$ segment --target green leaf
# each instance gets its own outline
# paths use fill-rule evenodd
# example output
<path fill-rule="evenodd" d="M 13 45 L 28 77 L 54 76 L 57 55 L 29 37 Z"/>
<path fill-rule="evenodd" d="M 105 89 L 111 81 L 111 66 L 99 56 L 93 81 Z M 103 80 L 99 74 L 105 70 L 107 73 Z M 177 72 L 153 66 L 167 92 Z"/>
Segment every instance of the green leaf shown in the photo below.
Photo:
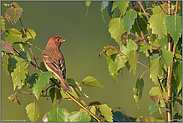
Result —
<path fill-rule="evenodd" d="M 149 39 L 149 43 L 155 42 L 153 41 L 156 39 L 156 35 L 152 33 L 152 28 L 151 30 L 149 23 L 147 26 L 148 35 L 147 38 Z"/>
<path fill-rule="evenodd" d="M 46 67 L 45 66 L 44 62 L 41 62 L 40 64 L 40 68 L 44 71 L 48 71 Z"/>
<path fill-rule="evenodd" d="M 139 52 L 142 52 L 147 50 L 150 49 L 150 46 L 141 46 Z"/>
<path fill-rule="evenodd" d="M 14 90 L 15 90 L 17 86 L 19 90 L 20 88 L 21 90 L 21 88 L 24 84 L 26 77 L 25 73 L 26 75 L 27 73 L 27 69 L 26 69 L 22 66 L 21 65 L 19 66 L 16 68 L 15 68 L 13 73 L 11 73 L 13 84 L 14 82 L 13 86 L 14 84 Z"/>
<path fill-rule="evenodd" d="M 90 6 L 91 2 L 92 1 L 86 1 L 85 5 L 88 7 Z"/>
<path fill-rule="evenodd" d="M 122 41 L 119 45 L 120 45 L 120 53 L 121 51 L 124 55 L 128 55 L 128 50 L 124 45 L 123 43 L 122 45 Z M 128 42 L 127 41 L 127 43 L 128 43 Z"/>
<path fill-rule="evenodd" d="M 49 79 L 52 77 L 52 73 L 49 71 L 41 73 L 38 79 L 34 85 L 32 89 L 32 91 L 35 95 L 38 100 L 39 98 L 39 96 L 41 92 L 43 87 L 45 87 L 46 83 L 49 83 Z"/>
<path fill-rule="evenodd" d="M 71 112 L 68 117 L 70 123 L 71 122 L 90 122 L 91 118 L 91 116 L 85 112 L 81 111 L 73 111 L 75 112 Z"/>
<path fill-rule="evenodd" d="M 116 54 L 112 55 L 107 59 L 108 61 L 108 68 L 111 76 L 117 80 L 116 73 L 116 64 L 113 58 L 111 57 L 114 56 L 114 55 Z"/>
<path fill-rule="evenodd" d="M 85 5 L 87 6 L 87 12 L 85 16 L 88 14 L 91 2 L 92 1 L 86 1 Z"/>
<path fill-rule="evenodd" d="M 49 90 L 50 95 L 53 105 L 54 109 L 56 105 L 56 100 L 59 99 L 63 98 L 62 97 L 60 91 L 60 89 L 54 87 Z"/>
<path fill-rule="evenodd" d="M 115 111 L 113 114 L 113 120 L 116 122 L 125 122 L 125 117 L 123 113 L 119 111 Z"/>
<path fill-rule="evenodd" d="M 158 111 L 156 110 L 160 107 L 156 106 L 157 105 L 153 102 L 152 102 L 149 108 L 150 114 L 151 115 L 156 111 Z"/>
<path fill-rule="evenodd" d="M 16 67 L 17 60 L 13 57 L 11 58 L 9 58 L 8 61 L 9 65 L 8 63 L 8 71 L 10 75 L 13 71 L 14 73 L 14 70 Z"/>
<path fill-rule="evenodd" d="M 3 16 L 1 16 L 1 32 L 5 30 L 5 20 Z"/>
<path fill-rule="evenodd" d="M 129 10 L 128 10 L 123 18 L 123 22 L 124 30 L 126 31 L 130 31 L 131 27 L 134 23 L 134 21 L 137 16 L 136 11 L 131 9 Z"/>
<path fill-rule="evenodd" d="M 7 13 L 10 17 L 12 22 L 13 21 L 15 24 L 21 16 L 21 15 L 23 11 L 24 10 L 20 7 L 18 8 L 9 8 L 7 9 Z"/>
<path fill-rule="evenodd" d="M 132 70 L 135 76 L 137 64 L 138 58 L 138 54 L 136 50 L 133 50 L 129 52 L 129 61 L 130 67 Z"/>
<path fill-rule="evenodd" d="M 108 3 L 107 10 L 109 15 L 111 19 L 114 19 L 116 15 L 115 7 L 116 9 L 117 5 L 112 1 L 108 1 Z"/>
<path fill-rule="evenodd" d="M 28 39 L 35 39 L 36 35 L 36 32 L 32 29 L 25 29 L 25 32 Z M 26 38 L 24 33 L 23 30 L 20 30 L 23 35 L 22 38 Z M 22 42 L 23 42 L 23 41 L 22 40 Z"/>
<path fill-rule="evenodd" d="M 108 1 L 103 1 L 101 5 L 100 9 L 102 13 L 102 17 L 104 21 L 105 22 L 103 14 L 103 12 L 106 7 L 107 5 L 108 7 Z"/>
<path fill-rule="evenodd" d="M 134 94 L 135 92 L 134 97 L 135 101 L 137 104 L 138 107 L 143 93 L 144 81 L 142 78 L 138 78 L 135 84 L 135 87 L 133 89 Z"/>
<path fill-rule="evenodd" d="M 33 85 L 35 84 L 38 79 L 40 75 L 39 73 L 36 73 L 32 74 L 27 80 L 28 85 L 29 83 L 29 89 L 32 89 Z"/>
<path fill-rule="evenodd" d="M 173 65 L 173 73 L 176 75 L 177 79 L 179 86 L 178 84 L 177 92 L 179 92 L 182 88 L 182 62 L 177 61 L 177 63 L 176 61 Z"/>
<path fill-rule="evenodd" d="M 124 15 L 127 9 L 129 1 L 114 1 L 114 2 L 118 7 L 122 15 Z"/>
<path fill-rule="evenodd" d="M 160 54 L 167 67 L 168 68 L 173 59 L 174 56 L 172 52 L 170 51 L 164 50 L 160 50 Z"/>
<path fill-rule="evenodd" d="M 154 54 L 152 57 L 152 59 L 154 59 L 159 58 L 159 54 Z"/>
<path fill-rule="evenodd" d="M 108 26 L 109 28 L 109 33 L 111 34 L 111 38 L 114 38 L 117 43 L 119 43 L 121 40 L 121 36 L 125 31 L 124 32 L 124 27 L 122 26 L 123 24 L 123 19 L 121 18 L 115 18 L 111 20 L 110 21 Z"/>
<path fill-rule="evenodd" d="M 6 34 L 9 35 L 15 36 L 21 38 L 22 36 L 21 32 L 18 30 L 14 28 L 11 28 L 6 30 Z"/>
<path fill-rule="evenodd" d="M 163 68 L 164 64 L 162 59 L 160 58 L 157 58 L 153 59 L 150 61 L 149 68 L 150 77 L 155 84 L 158 84 L 158 75 L 161 75 L 163 71 Z"/>
<path fill-rule="evenodd" d="M 103 11 L 108 5 L 108 1 L 102 1 L 102 2 L 100 9 L 102 13 Z"/>
<path fill-rule="evenodd" d="M 133 40 L 129 39 L 129 41 L 127 43 L 127 53 L 128 51 L 127 55 L 128 57 L 128 53 L 133 50 L 137 50 L 138 46 L 137 45 Z"/>
<path fill-rule="evenodd" d="M 163 12 L 162 11 L 160 7 L 158 6 L 156 6 L 153 10 L 153 14 L 150 18 L 149 20 L 150 26 L 151 29 L 152 27 L 152 33 L 157 34 L 158 34 L 158 38 L 160 39 L 164 37 L 163 36 L 167 34 L 167 30 L 165 28 L 164 22 L 163 22 L 166 17 L 166 14 Z"/>
<path fill-rule="evenodd" d="M 178 15 L 169 15 L 171 16 L 167 16 L 164 20 L 165 24 L 165 26 L 168 32 L 171 36 L 173 39 L 175 44 L 177 44 L 180 37 L 181 37 L 182 31 L 182 17 Z"/>
<path fill-rule="evenodd" d="M 40 111 L 38 106 L 34 103 L 31 103 L 29 104 L 25 107 L 26 111 L 26 112 L 28 116 L 31 121 L 32 122 L 36 122 L 40 114 Z"/>
<path fill-rule="evenodd" d="M 96 80 L 98 79 L 96 79 L 92 76 L 88 76 L 86 77 L 82 80 L 82 84 L 86 86 L 94 87 L 105 88 Z"/>
<path fill-rule="evenodd" d="M 158 42 L 162 47 L 163 49 L 167 49 L 167 43 L 168 45 L 167 36 L 164 36 L 164 38 L 159 39 Z"/>
<path fill-rule="evenodd" d="M 68 122 L 68 117 L 69 113 L 66 109 L 62 108 L 58 108 L 51 110 L 48 115 L 48 118 L 50 122 Z"/>
<path fill-rule="evenodd" d="M 124 67 L 127 60 L 126 61 L 126 57 L 122 56 L 123 55 L 118 54 L 116 60 L 116 67 L 117 65 L 116 71 L 118 72 L 120 70 Z"/>
<path fill-rule="evenodd" d="M 112 109 L 111 108 L 106 105 L 108 104 L 101 104 L 103 105 L 99 105 L 96 107 L 100 110 L 102 117 L 103 115 L 108 122 L 113 122 L 113 118 Z"/>
<path fill-rule="evenodd" d="M 11 44 L 15 42 L 19 42 L 21 38 L 22 37 L 18 37 L 13 35 L 9 35 L 7 36 L 6 36 L 5 40 L 9 43 Z"/>
<path fill-rule="evenodd" d="M 160 90 L 158 86 L 154 86 L 156 87 L 152 87 L 149 92 L 149 93 L 151 96 L 154 95 L 158 95 L 160 98 L 161 94 Z"/>

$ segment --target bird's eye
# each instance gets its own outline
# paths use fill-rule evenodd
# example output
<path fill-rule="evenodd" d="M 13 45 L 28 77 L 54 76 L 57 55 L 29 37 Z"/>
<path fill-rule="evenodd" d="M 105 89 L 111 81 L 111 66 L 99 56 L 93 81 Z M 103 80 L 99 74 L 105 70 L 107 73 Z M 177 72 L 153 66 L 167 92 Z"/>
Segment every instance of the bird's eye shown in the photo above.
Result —
<path fill-rule="evenodd" d="M 60 41 L 59 37 L 57 40 L 58 41 Z"/>

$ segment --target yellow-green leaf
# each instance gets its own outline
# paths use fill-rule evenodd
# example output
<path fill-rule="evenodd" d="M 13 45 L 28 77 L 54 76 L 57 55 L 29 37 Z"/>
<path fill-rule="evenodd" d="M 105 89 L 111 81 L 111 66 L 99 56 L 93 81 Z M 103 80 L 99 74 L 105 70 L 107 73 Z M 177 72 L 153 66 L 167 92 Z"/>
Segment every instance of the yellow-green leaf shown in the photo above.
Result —
<path fill-rule="evenodd" d="M 160 58 L 156 58 L 154 59 L 153 59 L 150 61 L 149 68 L 150 77 L 155 84 L 158 84 L 158 76 L 162 74 L 163 70 L 164 64 L 163 60 Z"/>
<path fill-rule="evenodd" d="M 135 92 L 134 97 L 135 101 L 137 104 L 138 107 L 142 96 L 144 84 L 144 80 L 142 78 L 138 78 L 135 84 L 135 87 L 133 89 L 134 94 Z"/>
<path fill-rule="evenodd" d="M 31 121 L 32 122 L 36 122 L 40 114 L 40 111 L 38 106 L 34 103 L 31 103 L 29 104 L 25 107 L 26 111 L 26 112 L 28 116 Z"/>
<path fill-rule="evenodd" d="M 108 26 L 109 28 L 109 33 L 111 34 L 111 38 L 114 38 L 117 43 L 119 43 L 121 40 L 121 36 L 125 31 L 124 32 L 124 27 L 122 26 L 123 24 L 123 19 L 121 18 L 115 18 L 111 20 L 110 21 Z"/>
<path fill-rule="evenodd" d="M 100 110 L 101 114 L 102 115 L 103 115 L 108 122 L 113 122 L 113 118 L 112 109 L 111 108 L 106 105 L 108 104 L 101 104 L 103 105 L 99 105 L 96 107 Z"/>
<path fill-rule="evenodd" d="M 86 77 L 82 80 L 82 84 L 86 86 L 96 87 L 105 88 L 96 80 L 98 79 L 96 79 L 92 76 L 88 76 Z"/>
<path fill-rule="evenodd" d="M 1 32 L 5 30 L 5 20 L 3 16 L 1 16 Z"/>
<path fill-rule="evenodd" d="M 129 61 L 130 67 L 132 70 L 135 76 L 137 64 L 138 58 L 138 54 L 136 50 L 133 50 L 129 52 Z"/>
<path fill-rule="evenodd" d="M 26 75 L 27 73 L 27 69 L 26 69 L 22 66 L 21 65 L 19 66 L 16 68 L 15 68 L 13 73 L 11 73 L 13 84 L 14 82 L 13 86 L 14 84 L 14 90 L 15 90 L 17 86 L 19 90 L 20 88 L 21 90 L 21 88 L 24 84 L 26 77 L 25 73 Z"/>

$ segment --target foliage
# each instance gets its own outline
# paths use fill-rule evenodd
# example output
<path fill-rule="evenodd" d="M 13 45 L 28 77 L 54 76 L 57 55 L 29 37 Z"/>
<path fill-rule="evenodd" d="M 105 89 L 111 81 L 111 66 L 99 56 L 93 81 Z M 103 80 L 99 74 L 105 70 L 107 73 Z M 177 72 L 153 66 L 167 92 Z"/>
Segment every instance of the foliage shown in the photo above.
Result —
<path fill-rule="evenodd" d="M 103 86 L 92 76 L 88 76 L 79 82 L 72 78 L 67 79 L 68 83 L 72 86 L 72 93 L 63 92 L 54 75 L 46 69 L 43 62 L 39 65 L 37 64 L 37 60 L 32 52 L 31 46 L 43 51 L 34 45 L 33 41 L 36 37 L 36 32 L 32 29 L 24 29 L 21 18 L 23 10 L 18 4 L 14 2 L 11 4 L 3 4 L 8 7 L 4 17 L 1 15 L 1 34 L 6 33 L 5 39 L 1 39 L 1 52 L 2 64 L 8 75 L 11 75 L 15 93 L 9 96 L 8 100 L 16 103 L 22 105 L 18 99 L 18 93 L 24 93 L 34 96 L 38 100 L 43 97 L 51 98 L 54 109 L 45 114 L 43 119 L 52 122 L 90 122 L 97 121 L 110 122 L 117 121 L 121 122 L 128 121 L 143 121 L 147 122 L 162 121 L 166 121 L 163 114 L 167 111 L 171 112 L 170 106 L 175 104 L 175 101 L 182 105 L 182 59 L 182 11 L 178 12 L 180 4 L 173 2 L 171 3 L 172 7 L 168 7 L 169 3 L 167 2 L 152 2 L 146 1 L 142 4 L 140 1 L 136 2 L 124 1 L 103 1 L 100 8 L 103 20 L 105 21 L 103 13 L 106 8 L 111 19 L 110 20 L 108 26 L 108 32 L 117 44 L 117 46 L 106 45 L 99 54 L 99 58 L 103 54 L 106 58 L 110 74 L 114 79 L 118 81 L 117 75 L 126 67 L 131 72 L 132 70 L 135 76 L 138 64 L 144 66 L 146 69 L 134 84 L 133 93 L 134 91 L 134 99 L 139 108 L 140 101 L 143 95 L 144 86 L 146 82 L 142 79 L 144 74 L 148 74 L 156 86 L 151 88 L 149 91 L 149 97 L 153 100 L 149 107 L 150 114 L 147 117 L 141 116 L 137 118 L 133 118 L 129 116 L 119 107 L 120 111 L 113 110 L 106 104 L 100 104 L 100 102 L 93 102 L 88 105 L 84 99 L 89 98 L 82 90 L 81 84 L 85 86 L 103 88 Z M 38 121 L 40 114 L 39 108 L 35 99 L 32 103 L 28 104 L 25 108 L 27 115 L 32 122 Z M 82 109 L 78 111 L 69 112 L 65 109 L 59 107 L 59 105 L 62 100 L 71 100 L 78 104 Z M 6 23 L 16 24 L 18 20 L 23 28 L 20 30 L 13 28 L 6 29 Z M 145 54 L 149 61 L 150 62 L 146 65 L 139 61 L 139 54 Z M 174 115 L 172 120 L 182 121 L 182 116 L 181 118 L 182 111 L 181 110 Z M 157 111 L 162 115 L 162 119 L 156 119 L 150 115 Z M 33 74 L 30 74 L 28 69 L 30 66 L 39 71 Z M 88 14 L 91 5 L 91 1 L 86 1 L 87 10 L 86 15 Z M 33 92 L 31 93 L 23 91 L 26 86 Z M 28 52 L 30 49 L 32 58 Z M 167 85 L 172 84 L 172 88 Z M 116 15 L 119 11 L 120 15 Z M 17 48 L 14 46 L 20 46 Z M 15 91 L 17 87 L 18 91 Z"/>
<path fill-rule="evenodd" d="M 138 107 L 141 99 L 143 95 L 144 86 L 146 82 L 143 80 L 143 76 L 146 72 L 152 80 L 157 86 L 150 89 L 149 93 L 152 100 L 152 104 L 150 104 L 149 110 L 151 116 L 158 109 L 164 121 L 166 121 L 163 115 L 167 111 L 172 112 L 170 106 L 180 99 L 182 99 L 181 89 L 182 87 L 181 82 L 182 84 L 181 69 L 182 61 L 181 52 L 182 42 L 181 44 L 182 30 L 182 10 L 178 14 L 179 7 L 178 2 L 172 2 L 171 5 L 172 8 L 168 7 L 170 3 L 166 2 L 146 2 L 148 1 L 143 2 L 143 6 L 141 1 L 135 2 L 119 1 L 117 2 L 110 1 L 106 2 L 102 2 L 101 6 L 102 10 L 102 16 L 105 8 L 107 7 L 108 13 L 111 18 L 108 25 L 108 31 L 113 39 L 117 42 L 117 46 L 110 46 L 112 45 L 105 46 L 99 54 L 99 58 L 103 54 L 106 58 L 109 70 L 111 76 L 118 81 L 117 77 L 119 73 L 121 73 L 124 67 L 126 66 L 130 73 L 132 70 L 135 76 L 137 68 L 138 63 L 146 68 L 147 68 L 137 80 L 133 89 L 135 102 L 136 102 Z M 139 122 L 142 121 L 148 122 L 153 121 L 151 122 L 157 121 L 152 116 L 147 117 L 141 116 L 135 120 Z M 146 65 L 141 62 L 138 57 L 143 52 L 149 60 L 149 63 Z M 117 17 L 116 12 L 118 8 L 121 14 Z M 169 121 L 175 120 L 167 116 Z M 168 102 L 168 98 L 172 98 L 172 100 Z M 172 84 L 172 88 L 170 87 Z"/>

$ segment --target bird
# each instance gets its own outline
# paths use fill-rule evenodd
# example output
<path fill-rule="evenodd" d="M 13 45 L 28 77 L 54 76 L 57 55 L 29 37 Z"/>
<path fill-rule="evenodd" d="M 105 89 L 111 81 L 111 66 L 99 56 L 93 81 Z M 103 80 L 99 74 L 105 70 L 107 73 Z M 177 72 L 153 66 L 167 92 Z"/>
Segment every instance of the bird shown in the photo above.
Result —
<path fill-rule="evenodd" d="M 62 87 L 64 92 L 68 92 L 66 91 L 72 92 L 72 90 L 69 85 L 66 78 L 66 71 L 65 60 L 63 55 L 61 51 L 60 52 L 60 48 L 61 44 L 66 40 L 60 37 L 52 37 L 48 42 L 45 49 L 42 54 L 43 61 L 47 70 L 52 72 L 55 76 L 56 75 L 59 80 L 60 80 L 61 84 Z"/>

